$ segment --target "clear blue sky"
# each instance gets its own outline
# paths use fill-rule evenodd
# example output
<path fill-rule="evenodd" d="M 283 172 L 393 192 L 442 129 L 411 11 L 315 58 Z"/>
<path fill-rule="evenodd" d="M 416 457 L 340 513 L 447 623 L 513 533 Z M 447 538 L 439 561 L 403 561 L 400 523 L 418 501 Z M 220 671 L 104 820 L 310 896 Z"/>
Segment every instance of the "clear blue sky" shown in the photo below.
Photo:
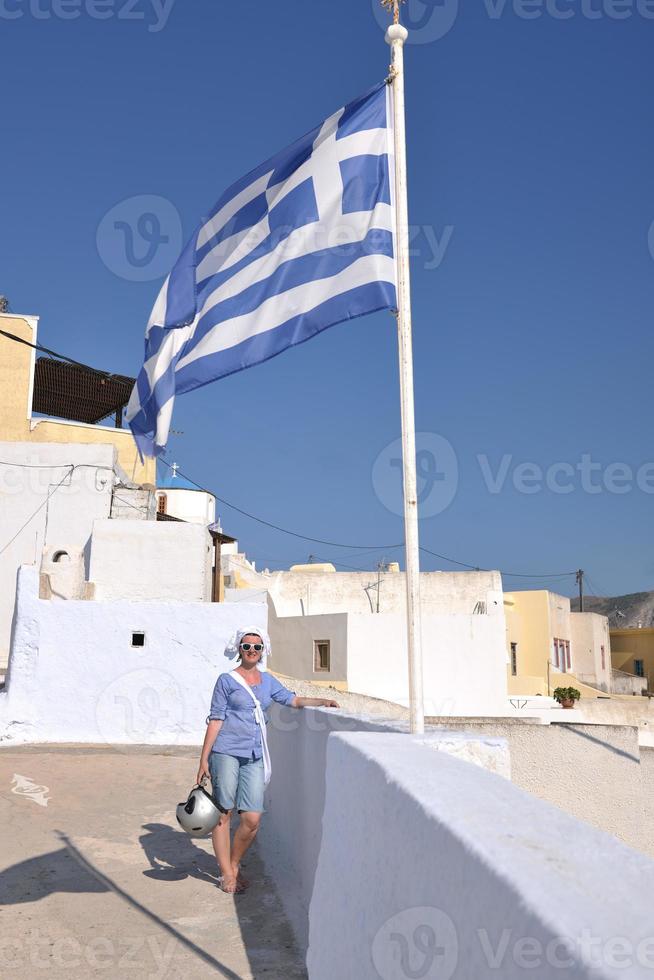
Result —
<path fill-rule="evenodd" d="M 652 495 L 637 486 L 636 470 L 654 459 L 651 431 L 654 265 L 647 238 L 654 215 L 652 99 L 654 22 L 627 0 L 561 0 L 531 20 L 511 0 L 453 5 L 412 2 L 405 10 L 421 41 L 406 48 L 410 217 L 418 229 L 413 274 L 416 403 L 425 514 L 438 510 L 455 485 L 452 459 L 433 451 L 433 432 L 451 443 L 459 469 L 450 506 L 421 520 L 422 543 L 434 551 L 475 565 L 539 574 L 586 568 L 599 593 L 653 589 Z M 116 248 L 127 239 L 103 218 L 115 205 L 143 194 L 166 199 L 153 207 L 174 248 L 176 211 L 185 237 L 228 184 L 384 76 L 389 54 L 373 11 L 376 0 L 177 1 L 165 12 L 153 1 L 77 0 L 0 0 L 2 118 L 0 284 L 14 312 L 40 314 L 40 342 L 87 363 L 135 376 L 141 364 L 144 328 L 162 277 L 141 281 L 125 278 Z M 169 454 L 187 474 L 244 510 L 306 535 L 363 546 L 390 545 L 403 540 L 394 450 L 374 461 L 400 435 L 395 322 L 386 313 L 339 326 L 263 365 L 178 399 Z M 357 568 L 402 555 L 399 549 L 351 550 L 310 543 L 270 530 L 220 505 L 223 525 L 260 564 L 278 568 L 316 554 Z M 572 491 L 555 494 L 545 483 L 546 469 L 557 462 L 575 468 L 585 454 L 600 467 L 589 474 L 562 469 L 553 476 Z M 522 463 L 537 463 L 544 474 L 521 493 Z M 574 579 L 530 581 L 574 592 Z M 120 206 L 126 223 L 138 219 L 139 202 Z M 424 569 L 457 567 L 424 555 Z M 654 491 L 654 466 L 639 481 Z M 143 256 L 149 246 L 135 235 L 134 252 Z M 505 587 L 526 586 L 527 580 L 506 578 Z M 614 463 L 628 463 L 634 475 L 616 470 Z"/>

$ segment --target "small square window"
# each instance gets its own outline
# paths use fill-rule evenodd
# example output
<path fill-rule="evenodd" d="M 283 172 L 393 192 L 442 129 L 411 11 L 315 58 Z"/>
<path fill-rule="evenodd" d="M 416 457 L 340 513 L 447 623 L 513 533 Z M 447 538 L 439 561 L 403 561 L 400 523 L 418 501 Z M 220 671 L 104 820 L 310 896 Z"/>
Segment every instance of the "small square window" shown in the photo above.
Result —
<path fill-rule="evenodd" d="M 131 647 L 145 647 L 145 632 L 137 631 L 132 633 Z"/>
<path fill-rule="evenodd" d="M 324 641 L 314 641 L 314 672 L 321 671 L 330 671 L 330 640 Z"/>

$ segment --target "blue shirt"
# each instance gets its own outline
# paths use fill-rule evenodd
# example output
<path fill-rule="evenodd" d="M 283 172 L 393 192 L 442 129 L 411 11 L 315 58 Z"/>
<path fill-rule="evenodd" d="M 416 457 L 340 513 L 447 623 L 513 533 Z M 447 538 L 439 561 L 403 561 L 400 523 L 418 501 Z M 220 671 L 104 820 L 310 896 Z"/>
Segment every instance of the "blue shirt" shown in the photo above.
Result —
<path fill-rule="evenodd" d="M 229 673 L 224 673 L 219 676 L 214 688 L 209 716 L 210 720 L 223 719 L 223 724 L 211 750 L 243 758 L 256 759 L 262 758 L 261 734 L 255 718 L 255 707 L 253 699 Z M 272 700 L 285 705 L 290 705 L 296 694 L 287 689 L 270 672 L 260 672 L 260 683 L 251 687 L 265 712 Z"/>

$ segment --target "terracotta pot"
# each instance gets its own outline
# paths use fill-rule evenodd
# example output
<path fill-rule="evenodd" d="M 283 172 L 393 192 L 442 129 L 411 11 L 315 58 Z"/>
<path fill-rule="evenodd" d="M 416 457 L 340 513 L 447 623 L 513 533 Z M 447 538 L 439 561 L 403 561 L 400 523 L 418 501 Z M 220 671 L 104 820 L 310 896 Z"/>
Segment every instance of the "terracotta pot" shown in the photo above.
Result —
<path fill-rule="evenodd" d="M 574 708 L 575 704 L 575 700 L 571 698 L 567 698 L 562 700 L 561 704 L 562 708 L 566 709 L 570 709 Z"/>

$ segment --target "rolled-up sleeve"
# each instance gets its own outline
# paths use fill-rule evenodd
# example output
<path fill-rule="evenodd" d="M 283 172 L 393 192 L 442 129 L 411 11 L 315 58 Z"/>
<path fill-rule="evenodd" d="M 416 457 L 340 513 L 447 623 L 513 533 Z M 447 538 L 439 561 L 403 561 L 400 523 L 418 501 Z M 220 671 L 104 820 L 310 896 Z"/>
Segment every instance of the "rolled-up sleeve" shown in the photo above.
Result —
<path fill-rule="evenodd" d="M 223 674 L 217 679 L 213 692 L 208 720 L 224 720 L 226 716 L 227 702 L 227 695 L 223 678 Z"/>
<path fill-rule="evenodd" d="M 295 697 L 295 693 L 285 687 L 271 674 L 271 698 L 278 703 L 289 706 Z"/>

